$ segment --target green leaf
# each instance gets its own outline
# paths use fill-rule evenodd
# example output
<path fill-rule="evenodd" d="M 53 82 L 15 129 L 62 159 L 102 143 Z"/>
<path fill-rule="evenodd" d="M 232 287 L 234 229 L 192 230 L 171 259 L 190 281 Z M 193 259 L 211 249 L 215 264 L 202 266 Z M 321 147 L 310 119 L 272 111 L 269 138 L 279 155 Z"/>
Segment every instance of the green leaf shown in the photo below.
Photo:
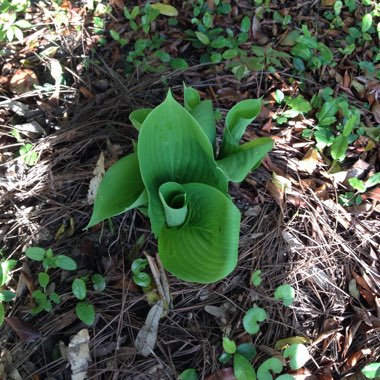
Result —
<path fill-rule="evenodd" d="M 282 101 L 283 101 L 285 97 L 283 92 L 282 91 L 277 89 L 275 92 L 275 99 L 278 104 L 282 103 Z"/>
<path fill-rule="evenodd" d="M 243 343 L 238 346 L 236 352 L 244 356 L 247 360 L 251 361 L 257 354 L 256 350 L 252 344 L 250 343 Z"/>
<path fill-rule="evenodd" d="M 173 58 L 175 59 L 171 59 L 170 64 L 173 69 L 179 70 L 183 70 L 188 68 L 189 66 L 185 59 L 179 58 Z"/>
<path fill-rule="evenodd" d="M 249 17 L 248 16 L 244 16 L 242 20 L 240 28 L 241 32 L 245 33 L 249 32 L 249 30 L 251 26 L 251 22 Z"/>
<path fill-rule="evenodd" d="M 177 183 L 173 182 L 167 182 L 160 186 L 159 191 L 159 195 L 164 209 L 166 220 L 166 224 L 170 227 L 180 227 L 184 223 L 188 213 L 188 201 L 185 189 Z"/>
<path fill-rule="evenodd" d="M 0 326 L 2 326 L 4 322 L 5 316 L 5 311 L 4 306 L 1 302 L 0 304 Z"/>
<path fill-rule="evenodd" d="M 78 318 L 84 323 L 88 325 L 92 325 L 95 319 L 95 310 L 92 304 L 86 301 L 82 302 L 78 302 L 76 306 L 76 313 Z"/>
<path fill-rule="evenodd" d="M 275 300 L 282 300 L 284 305 L 285 306 L 289 306 L 294 302 L 295 294 L 293 287 L 288 284 L 285 284 L 278 287 L 275 292 L 274 297 Z"/>
<path fill-rule="evenodd" d="M 190 87 L 188 87 L 184 85 L 183 90 L 184 88 L 184 105 L 186 109 L 186 110 L 191 111 L 201 103 L 200 96 L 198 91 Z"/>
<path fill-rule="evenodd" d="M 341 134 L 342 135 L 337 136 L 334 141 L 331 147 L 331 155 L 334 160 L 342 161 L 346 157 L 346 153 L 348 148 L 348 139 L 345 135 Z"/>
<path fill-rule="evenodd" d="M 368 188 L 376 185 L 380 183 L 380 172 L 376 173 L 373 176 L 369 177 L 365 183 L 365 187 Z"/>
<path fill-rule="evenodd" d="M 244 356 L 237 353 L 234 356 L 234 373 L 237 380 L 256 380 L 256 375 L 254 370 L 251 364 Z"/>
<path fill-rule="evenodd" d="M 225 352 L 218 357 L 218 361 L 223 364 L 225 364 L 229 362 L 233 356 L 233 355 Z"/>
<path fill-rule="evenodd" d="M 371 28 L 373 20 L 371 13 L 365 14 L 362 20 L 362 33 L 365 33 Z"/>
<path fill-rule="evenodd" d="M 198 376 L 196 370 L 192 368 L 188 368 L 190 369 L 187 369 L 180 374 L 179 377 L 180 380 L 198 380 Z"/>
<path fill-rule="evenodd" d="M 159 58 L 162 62 L 166 63 L 170 62 L 171 58 L 169 54 L 166 52 L 159 50 L 158 50 L 154 53 L 157 58 Z"/>
<path fill-rule="evenodd" d="M 380 363 L 378 362 L 376 363 L 372 363 L 365 366 L 361 371 L 367 378 L 372 379 L 378 379 L 380 376 Z"/>
<path fill-rule="evenodd" d="M 348 181 L 351 186 L 355 189 L 359 191 L 361 193 L 365 192 L 367 188 L 364 182 L 361 180 L 357 178 L 350 178 Z"/>
<path fill-rule="evenodd" d="M 55 304 L 59 304 L 61 301 L 60 297 L 56 292 L 52 292 L 49 296 L 50 300 L 54 302 Z"/>
<path fill-rule="evenodd" d="M 277 374 L 281 372 L 283 370 L 283 366 L 281 361 L 277 358 L 270 358 L 263 362 L 258 369 L 257 374 L 257 379 L 260 380 L 272 380 L 273 378 L 271 374 L 270 375 L 270 371 Z"/>
<path fill-rule="evenodd" d="M 310 359 L 310 355 L 308 349 L 302 344 L 298 343 L 290 345 L 288 348 L 285 349 L 283 354 L 284 358 L 290 358 L 290 366 L 292 370 L 297 370 L 304 366 L 305 363 Z"/>
<path fill-rule="evenodd" d="M 224 132 L 220 154 L 220 158 L 217 162 L 219 166 L 225 174 L 229 180 L 236 182 L 241 182 L 252 168 L 257 167 L 266 154 L 273 148 L 273 140 L 269 138 L 260 138 L 242 145 L 238 145 L 247 127 L 257 116 L 260 112 L 261 104 L 261 100 L 244 100 L 235 105 L 227 114 L 226 123 L 226 128 Z"/>
<path fill-rule="evenodd" d="M 86 228 L 90 227 L 97 224 L 105 219 L 118 215 L 129 210 L 146 204 L 147 200 L 143 182 L 141 178 L 137 154 L 133 153 L 119 160 L 108 170 L 99 186 L 94 205 L 94 209 L 91 219 Z"/>
<path fill-rule="evenodd" d="M 150 285 L 151 281 L 151 277 L 147 273 L 143 272 L 139 272 L 133 275 L 133 281 L 139 286 L 143 287 L 147 287 Z"/>
<path fill-rule="evenodd" d="M 132 273 L 136 274 L 143 270 L 147 267 L 148 263 L 149 262 L 145 259 L 141 259 L 140 257 L 140 259 L 136 259 L 132 262 L 132 266 L 131 267 Z"/>
<path fill-rule="evenodd" d="M 300 95 L 295 98 L 291 98 L 287 97 L 285 99 L 286 104 L 294 111 L 296 111 L 300 113 L 305 113 L 310 111 L 312 107 L 311 106 L 309 102 L 304 99 L 304 98 Z"/>
<path fill-rule="evenodd" d="M 9 259 L 11 260 L 6 260 L 2 262 L 1 261 L 0 272 L 0 287 L 4 285 L 9 279 L 9 274 L 12 269 L 16 266 L 17 262 L 17 260 L 13 260 Z"/>
<path fill-rule="evenodd" d="M 45 255 L 45 249 L 38 247 L 30 247 L 26 249 L 25 254 L 27 258 L 37 261 L 41 261 L 44 259 Z"/>
<path fill-rule="evenodd" d="M 48 285 L 50 279 L 48 274 L 43 272 L 39 272 L 41 273 L 38 273 L 38 281 L 40 286 L 44 288 Z"/>
<path fill-rule="evenodd" d="M 228 179 L 234 182 L 239 182 L 243 181 L 247 174 L 252 170 L 259 166 L 262 160 L 273 147 L 274 143 L 271 138 L 263 137 L 244 144 L 233 147 L 229 144 L 229 148 L 224 150 L 223 154 L 228 154 L 228 156 L 217 161 L 219 167 L 224 172 Z"/>
<path fill-rule="evenodd" d="M 105 280 L 103 276 L 97 273 L 91 276 L 91 280 L 93 284 L 94 289 L 101 292 L 101 291 L 105 290 L 106 286 L 106 284 Z"/>
<path fill-rule="evenodd" d="M 235 267 L 237 263 L 237 251 L 239 236 L 240 213 L 230 200 L 222 193 L 213 187 L 199 183 L 182 185 L 186 192 L 189 210 L 188 217 L 185 223 L 180 228 L 169 228 L 165 225 L 160 233 L 158 241 L 159 254 L 164 267 L 173 274 L 183 280 L 204 283 L 215 282 L 227 276 Z"/>
<path fill-rule="evenodd" d="M 130 113 L 129 118 L 135 128 L 139 131 L 143 122 L 152 110 L 151 108 L 141 108 Z"/>
<path fill-rule="evenodd" d="M 337 118 L 331 119 L 327 119 L 330 120 L 334 120 L 330 123 L 326 125 L 326 120 L 324 123 L 324 119 L 333 117 L 336 114 L 338 110 L 338 104 L 340 103 L 335 98 L 324 103 L 320 111 L 316 113 L 316 116 L 319 122 L 320 127 L 321 126 L 326 126 L 332 124 L 336 119 Z"/>
<path fill-rule="evenodd" d="M 165 224 L 165 212 L 159 196 L 159 187 L 166 182 L 174 182 L 181 184 L 198 182 L 212 186 L 225 193 L 227 189 L 227 180 L 218 169 L 213 156 L 213 149 L 206 135 L 200 126 L 184 107 L 174 100 L 170 92 L 164 102 L 153 110 L 148 116 L 141 127 L 138 146 L 138 156 L 140 164 L 141 175 L 146 187 L 149 198 L 149 206 L 148 210 L 153 232 L 158 236 Z"/>
<path fill-rule="evenodd" d="M 234 354 L 235 353 L 237 348 L 236 347 L 236 343 L 232 340 L 231 340 L 227 337 L 223 337 L 223 347 L 224 351 L 225 351 L 230 354 Z"/>
<path fill-rule="evenodd" d="M 213 148 L 215 147 L 216 131 L 215 119 L 214 114 L 212 103 L 209 99 L 204 101 L 202 101 L 190 111 L 191 114 L 199 124 L 206 135 Z"/>
<path fill-rule="evenodd" d="M 283 374 L 285 375 L 281 375 L 274 380 L 296 380 L 294 376 L 287 374 Z"/>
<path fill-rule="evenodd" d="M 22 29 L 32 28 L 33 26 L 32 24 L 25 20 L 19 20 L 14 23 L 14 25 L 16 25 L 18 27 Z"/>
<path fill-rule="evenodd" d="M 262 281 L 261 276 L 261 270 L 257 270 L 252 274 L 251 278 L 251 282 L 254 286 L 258 286 L 260 285 Z"/>
<path fill-rule="evenodd" d="M 80 300 L 84 300 L 86 298 L 87 290 L 85 282 L 81 279 L 78 278 L 74 280 L 72 284 L 72 291 L 75 297 Z"/>
<path fill-rule="evenodd" d="M 58 255 L 57 257 L 56 255 L 55 262 L 56 266 L 64 270 L 75 270 L 77 269 L 77 265 L 75 261 L 69 257 L 65 255 Z"/>
<path fill-rule="evenodd" d="M 258 332 L 260 328 L 259 323 L 265 321 L 267 317 L 267 314 L 265 310 L 259 307 L 256 307 L 249 309 L 246 313 L 243 319 L 243 325 L 246 332 L 252 335 L 257 333 Z"/>
<path fill-rule="evenodd" d="M 16 294 L 14 292 L 6 290 L 0 290 L 0 302 L 8 302 L 12 300 L 16 297 Z"/>
<path fill-rule="evenodd" d="M 200 42 L 201 42 L 205 45 L 209 45 L 210 44 L 210 40 L 204 33 L 197 31 L 195 32 L 196 36 Z"/>
<path fill-rule="evenodd" d="M 168 4 L 158 3 L 154 3 L 150 5 L 152 9 L 158 10 L 159 14 L 169 17 L 174 17 L 178 16 L 178 12 L 176 8 L 173 6 Z"/>
<path fill-rule="evenodd" d="M 347 137 L 351 134 L 354 128 L 360 119 L 360 114 L 356 112 L 347 120 L 343 130 L 343 135 Z"/>

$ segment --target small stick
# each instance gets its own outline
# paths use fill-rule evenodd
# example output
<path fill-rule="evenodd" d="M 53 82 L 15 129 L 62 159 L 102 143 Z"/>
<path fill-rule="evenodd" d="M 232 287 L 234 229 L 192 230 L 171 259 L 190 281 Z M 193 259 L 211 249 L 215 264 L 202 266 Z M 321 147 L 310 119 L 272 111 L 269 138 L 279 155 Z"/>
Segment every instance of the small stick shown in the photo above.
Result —
<path fill-rule="evenodd" d="M 157 286 L 157 289 L 162 299 L 168 301 L 166 298 L 165 293 L 161 284 L 160 273 L 156 265 L 154 258 L 148 254 L 144 251 L 144 254 L 146 257 L 154 279 Z"/>

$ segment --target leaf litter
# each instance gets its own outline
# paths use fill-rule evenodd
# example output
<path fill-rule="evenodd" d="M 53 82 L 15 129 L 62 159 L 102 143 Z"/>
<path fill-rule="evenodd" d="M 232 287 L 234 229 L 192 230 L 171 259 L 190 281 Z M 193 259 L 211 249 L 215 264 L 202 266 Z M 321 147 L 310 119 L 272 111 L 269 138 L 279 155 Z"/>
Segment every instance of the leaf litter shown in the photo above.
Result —
<path fill-rule="evenodd" d="M 123 52 L 112 40 L 98 51 L 99 63 L 90 74 L 85 72 L 83 63 L 67 57 L 62 47 L 46 55 L 49 59 L 31 61 L 30 69 L 19 64 L 21 51 L 1 67 L 2 94 L 6 91 L 8 105 L 0 106 L 1 131 L 0 142 L 0 203 L 3 211 L 0 221 L 0 237 L 3 250 L 20 259 L 24 248 L 32 245 L 50 247 L 59 253 L 70 253 L 85 275 L 100 270 L 106 277 L 107 293 L 89 295 L 100 317 L 86 344 L 94 360 L 87 369 L 90 377 L 100 372 L 111 378 L 138 378 L 136 374 L 157 379 L 173 379 L 186 368 L 194 368 L 206 378 L 233 378 L 232 368 L 223 368 L 216 358 L 222 351 L 223 332 L 236 339 L 242 334 L 241 322 L 245 313 L 256 302 L 270 314 L 255 342 L 261 353 L 254 363 L 263 362 L 279 340 L 294 337 L 310 339 L 309 350 L 313 360 L 293 375 L 297 378 L 330 379 L 361 378 L 360 368 L 380 356 L 379 345 L 379 186 L 372 187 L 361 194 L 364 204 L 347 206 L 337 205 L 336 196 L 351 190 L 348 179 L 356 176 L 366 181 L 371 171 L 380 171 L 378 151 L 379 80 L 365 78 L 362 70 L 347 59 L 333 68 L 322 67 L 312 74 L 305 72 L 304 83 L 285 66 L 275 74 L 265 70 L 253 71 L 240 81 L 221 63 L 213 67 L 196 63 L 182 73 L 144 74 L 136 70 L 134 76 L 126 78 L 120 65 Z M 223 113 L 239 100 L 261 96 L 267 101 L 260 123 L 254 124 L 245 137 L 270 136 L 277 142 L 276 148 L 262 167 L 232 191 L 234 201 L 243 212 L 238 270 L 223 282 L 206 287 L 182 282 L 169 276 L 174 309 L 160 320 L 157 305 L 149 305 L 143 292 L 132 283 L 129 264 L 143 250 L 154 254 L 157 250 L 145 218 L 134 212 L 114 219 L 113 229 L 96 227 L 88 233 L 81 231 L 88 221 L 91 210 L 86 201 L 89 187 L 101 151 L 108 163 L 129 152 L 136 135 L 126 119 L 132 109 L 155 106 L 163 96 L 162 76 L 178 95 L 183 81 L 201 90 L 204 98 L 213 99 Z M 73 298 L 69 295 L 54 312 L 32 317 L 27 313 L 29 306 L 27 293 L 32 291 L 37 267 L 20 270 L 20 290 L 11 314 L 19 323 L 12 328 L 8 323 L 0 332 L 11 359 L 7 363 L 5 374 L 18 373 L 19 378 L 71 375 L 64 359 L 52 355 L 59 341 L 83 329 L 75 315 Z M 278 110 L 272 94 L 278 88 L 287 96 L 303 95 L 307 100 L 328 85 L 347 97 L 360 109 L 368 134 L 349 146 L 347 162 L 331 171 L 328 157 L 317 152 L 313 141 L 302 138 L 301 131 L 315 124 L 316 115 L 297 117 L 296 121 L 278 125 L 273 118 Z M 256 15 L 251 19 L 250 42 L 268 48 L 273 44 L 287 53 L 294 44 L 292 28 L 283 30 L 264 13 L 264 20 Z M 319 5 L 308 3 L 273 2 L 269 9 L 292 15 L 294 24 L 304 20 L 312 29 L 321 19 Z M 98 37 L 71 39 L 76 33 L 71 23 L 69 28 L 58 27 L 58 44 L 82 53 L 81 40 L 86 51 Z M 296 290 L 296 302 L 288 308 L 271 299 L 275 289 L 286 282 Z M 40 160 L 30 168 L 16 161 L 18 149 L 14 144 L 31 143 Z M 192 50 L 191 44 L 166 44 L 164 49 L 196 60 L 203 48 Z M 23 143 L 10 136 L 10 121 L 16 114 L 20 126 L 38 122 L 37 133 L 21 128 Z M 81 5 L 61 3 L 60 10 L 70 9 L 69 18 L 76 24 L 85 13 Z M 318 37 L 327 45 L 341 32 L 322 27 Z M 182 32 L 178 27 L 167 28 L 161 20 L 156 26 L 177 41 Z M 252 6 L 246 1 L 234 6 L 236 21 Z M 258 268 L 262 273 L 262 284 L 254 289 L 250 285 L 250 277 Z M 57 274 L 55 284 L 61 293 L 69 293 L 69 283 Z M 185 23 L 192 18 L 188 8 L 181 9 L 176 2 L 171 2 Z M 33 50 L 33 37 L 45 44 L 47 28 L 34 37 L 27 36 L 28 48 Z M 61 226 L 69 225 L 71 218 L 75 221 L 71 235 L 56 235 Z M 355 24 L 345 8 L 342 18 L 345 32 Z M 140 338 L 147 357 L 139 355 L 134 345 Z M 58 61 L 70 85 L 59 83 L 59 69 Z M 336 1 L 322 1 L 323 11 L 331 11 Z M 218 21 L 224 27 L 231 25 L 232 19 L 220 17 Z M 46 16 L 35 9 L 33 17 L 42 22 Z M 37 87 L 44 83 L 50 84 L 45 93 Z M 370 60 L 369 50 L 357 50 Z M 19 338 L 16 330 L 27 332 Z M 57 38 L 52 28 L 49 37 Z M 146 236 L 141 246 L 137 239 Z M 121 21 L 120 11 L 115 17 Z"/>

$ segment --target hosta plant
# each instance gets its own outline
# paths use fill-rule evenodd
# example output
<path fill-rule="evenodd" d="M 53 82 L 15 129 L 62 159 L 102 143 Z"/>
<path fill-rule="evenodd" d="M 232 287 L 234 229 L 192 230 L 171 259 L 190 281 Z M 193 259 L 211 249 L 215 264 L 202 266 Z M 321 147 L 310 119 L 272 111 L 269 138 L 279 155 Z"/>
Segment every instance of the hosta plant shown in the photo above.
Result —
<path fill-rule="evenodd" d="M 131 113 L 130 119 L 139 132 L 138 142 L 135 147 L 136 151 L 119 160 L 106 173 L 98 189 L 92 216 L 88 228 L 106 219 L 135 208 L 140 209 L 144 214 L 149 216 L 152 230 L 158 239 L 158 253 L 164 268 L 182 280 L 203 283 L 211 283 L 223 278 L 233 271 L 237 263 L 237 258 L 240 223 L 240 213 L 227 193 L 228 181 L 241 182 L 250 170 L 258 166 L 263 158 L 274 144 L 271 138 L 262 138 L 240 145 L 239 142 L 248 126 L 260 112 L 261 100 L 244 100 L 233 107 L 227 114 L 226 125 L 218 155 L 216 156 L 216 131 L 214 113 L 210 100 L 201 101 L 198 92 L 192 88 L 184 87 L 184 107 L 177 102 L 169 91 L 164 102 L 153 109 L 141 109 Z"/>

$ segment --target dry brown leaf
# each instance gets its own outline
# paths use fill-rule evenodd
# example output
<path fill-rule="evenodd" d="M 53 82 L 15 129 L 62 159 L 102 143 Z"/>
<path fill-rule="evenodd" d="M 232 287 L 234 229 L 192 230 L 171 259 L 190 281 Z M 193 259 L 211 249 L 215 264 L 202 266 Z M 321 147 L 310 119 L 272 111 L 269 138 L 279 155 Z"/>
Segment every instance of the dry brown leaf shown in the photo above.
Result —
<path fill-rule="evenodd" d="M 23 321 L 17 317 L 6 317 L 5 319 L 6 323 L 10 326 L 22 342 L 28 343 L 33 342 L 41 338 L 41 333 L 39 332 L 35 329 L 29 324 Z"/>
<path fill-rule="evenodd" d="M 343 371 L 345 372 L 351 369 L 365 356 L 370 354 L 372 350 L 368 349 L 363 349 L 361 350 L 356 351 L 349 356 L 343 366 Z"/>
<path fill-rule="evenodd" d="M 354 271 L 351 271 L 352 274 L 357 283 L 357 287 L 359 291 L 362 296 L 368 303 L 371 307 L 375 307 L 375 299 L 376 295 L 372 290 L 363 277 L 358 274 Z"/>
<path fill-rule="evenodd" d="M 220 370 L 209 376 L 204 379 L 206 380 L 237 380 L 234 374 L 233 368 L 227 368 Z"/>
<path fill-rule="evenodd" d="M 362 198 L 365 200 L 369 198 L 370 199 L 377 200 L 375 201 L 380 201 L 380 186 L 379 186 L 370 191 L 363 194 L 362 193 Z"/>
<path fill-rule="evenodd" d="M 346 331 L 344 345 L 344 349 L 342 355 L 343 358 L 345 358 L 350 347 L 356 334 L 356 333 L 362 322 L 361 320 L 356 320 L 355 323 L 352 324 L 346 328 Z"/>
<path fill-rule="evenodd" d="M 309 148 L 303 159 L 298 162 L 298 166 L 301 171 L 305 171 L 311 174 L 313 173 L 317 166 L 319 161 L 319 154 L 317 150 L 315 148 L 311 147 L 312 148 Z"/>
<path fill-rule="evenodd" d="M 347 90 L 350 86 L 351 84 L 351 78 L 348 70 L 346 70 L 344 74 L 343 83 L 343 87 L 347 88 Z"/>
<path fill-rule="evenodd" d="M 332 7 L 335 3 L 336 0 L 322 0 L 322 6 L 325 7 Z"/>
<path fill-rule="evenodd" d="M 371 108 L 371 110 L 374 116 L 376 122 L 379 123 L 380 123 L 380 103 L 374 103 Z"/>
<path fill-rule="evenodd" d="M 22 94 L 29 91 L 33 90 L 34 86 L 39 84 L 38 78 L 34 72 L 30 69 L 20 69 L 15 72 L 11 78 L 9 86 L 11 92 L 18 94 Z"/>
<path fill-rule="evenodd" d="M 94 96 L 91 91 L 87 88 L 83 86 L 82 85 L 79 89 L 79 90 L 84 97 L 84 98 L 89 99 L 93 99 L 94 97 Z"/>

